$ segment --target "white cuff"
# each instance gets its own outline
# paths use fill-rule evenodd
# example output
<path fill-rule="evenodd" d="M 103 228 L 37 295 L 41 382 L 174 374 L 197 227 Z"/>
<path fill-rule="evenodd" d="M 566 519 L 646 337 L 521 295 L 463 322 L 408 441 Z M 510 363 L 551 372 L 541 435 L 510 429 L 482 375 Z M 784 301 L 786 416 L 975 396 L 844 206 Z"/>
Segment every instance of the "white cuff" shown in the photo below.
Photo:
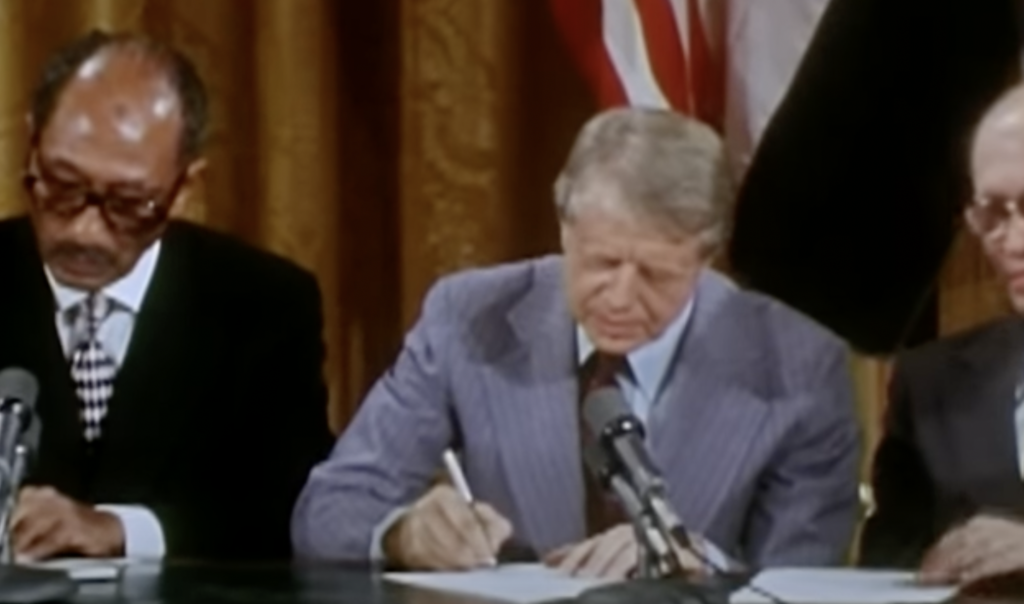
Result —
<path fill-rule="evenodd" d="M 98 505 L 94 507 L 99 511 L 107 512 L 118 517 L 122 525 L 125 537 L 125 557 L 140 559 L 162 559 L 167 551 L 163 532 L 159 521 L 152 511 L 145 507 L 133 505 Z"/>
<path fill-rule="evenodd" d="M 690 535 L 691 541 L 695 546 L 700 548 L 707 561 L 711 563 L 712 568 L 705 569 L 709 572 L 727 571 L 733 568 L 733 560 L 710 540 L 702 536 L 691 533 Z"/>
<path fill-rule="evenodd" d="M 386 561 L 383 549 L 383 540 L 388 531 L 410 508 L 410 506 L 403 506 L 394 509 L 385 516 L 384 519 L 375 526 L 371 537 L 370 560 L 371 564 L 382 564 Z"/>

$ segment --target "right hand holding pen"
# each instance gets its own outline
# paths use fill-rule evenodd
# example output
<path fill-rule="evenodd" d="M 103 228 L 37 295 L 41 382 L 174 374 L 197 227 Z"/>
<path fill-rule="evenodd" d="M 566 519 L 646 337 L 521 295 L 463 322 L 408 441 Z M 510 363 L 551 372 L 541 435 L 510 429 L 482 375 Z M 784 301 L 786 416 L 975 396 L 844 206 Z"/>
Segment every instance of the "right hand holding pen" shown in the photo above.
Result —
<path fill-rule="evenodd" d="M 469 504 L 455 489 L 447 485 L 438 485 L 421 498 L 385 534 L 383 542 L 384 553 L 388 561 L 403 568 L 419 570 L 465 570 L 493 565 L 499 550 L 512 533 L 512 524 L 486 503 Z"/>

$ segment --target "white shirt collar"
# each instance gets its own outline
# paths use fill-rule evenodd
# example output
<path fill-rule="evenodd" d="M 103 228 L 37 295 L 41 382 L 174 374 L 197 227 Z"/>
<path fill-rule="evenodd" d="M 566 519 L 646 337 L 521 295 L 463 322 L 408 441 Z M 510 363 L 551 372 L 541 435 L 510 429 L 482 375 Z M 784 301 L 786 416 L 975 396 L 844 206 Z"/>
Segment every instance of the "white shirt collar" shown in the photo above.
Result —
<path fill-rule="evenodd" d="M 142 254 L 129 274 L 100 290 L 103 294 L 123 308 L 135 314 L 139 312 L 145 295 L 155 270 L 162 243 L 158 240 Z M 54 277 L 49 267 L 44 265 L 44 269 L 54 295 L 57 312 L 64 312 L 82 303 L 89 294 L 89 292 L 69 287 L 58 282 Z"/>
<path fill-rule="evenodd" d="M 696 291 L 682 310 L 658 337 L 640 346 L 627 355 L 629 366 L 638 386 L 650 401 L 656 398 L 683 334 L 692 314 L 695 303 Z M 582 327 L 577 323 L 576 334 L 578 363 L 581 367 L 589 358 L 594 351 L 595 347 Z"/>

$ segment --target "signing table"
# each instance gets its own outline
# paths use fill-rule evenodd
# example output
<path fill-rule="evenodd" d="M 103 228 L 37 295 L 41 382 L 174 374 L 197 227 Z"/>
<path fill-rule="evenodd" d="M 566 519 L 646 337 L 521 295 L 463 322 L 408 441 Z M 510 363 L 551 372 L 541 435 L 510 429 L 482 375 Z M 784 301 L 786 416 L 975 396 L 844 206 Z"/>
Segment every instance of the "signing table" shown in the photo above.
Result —
<path fill-rule="evenodd" d="M 123 567 L 115 581 L 81 581 L 78 593 L 73 602 L 93 604 L 109 603 L 268 604 L 306 603 L 329 604 L 483 604 L 484 600 L 404 586 L 385 581 L 381 575 L 356 567 L 262 565 L 242 566 L 190 563 L 176 563 L 161 566 L 138 564 Z"/>
<path fill-rule="evenodd" d="M 289 604 L 493 604 L 499 600 L 467 595 L 388 580 L 382 575 L 360 567 L 331 565 L 234 565 L 199 563 L 171 563 L 167 564 L 130 564 L 121 566 L 113 579 L 80 582 L 78 592 L 71 602 L 86 604 L 117 603 Z M 959 604 L 974 604 L 978 602 L 1024 602 L 1024 598 L 979 598 L 959 596 L 953 599 Z M 638 602 L 635 597 L 613 601 Z M 839 600 L 825 598 L 821 601 L 835 604 Z M 861 604 L 855 598 L 843 604 Z"/>

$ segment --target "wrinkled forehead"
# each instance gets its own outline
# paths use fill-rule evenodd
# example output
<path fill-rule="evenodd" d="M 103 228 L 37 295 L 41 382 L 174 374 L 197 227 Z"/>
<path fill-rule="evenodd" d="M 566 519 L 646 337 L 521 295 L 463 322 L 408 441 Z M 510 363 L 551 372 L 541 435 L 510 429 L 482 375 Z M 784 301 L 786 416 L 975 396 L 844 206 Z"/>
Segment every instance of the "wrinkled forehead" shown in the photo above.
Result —
<path fill-rule="evenodd" d="M 68 82 L 42 135 L 43 142 L 53 142 L 72 153 L 76 146 L 88 146 L 100 143 L 112 151 L 137 152 L 139 148 L 176 155 L 182 122 L 179 99 L 164 73 L 154 61 L 130 51 L 100 53 L 83 63 Z"/>

